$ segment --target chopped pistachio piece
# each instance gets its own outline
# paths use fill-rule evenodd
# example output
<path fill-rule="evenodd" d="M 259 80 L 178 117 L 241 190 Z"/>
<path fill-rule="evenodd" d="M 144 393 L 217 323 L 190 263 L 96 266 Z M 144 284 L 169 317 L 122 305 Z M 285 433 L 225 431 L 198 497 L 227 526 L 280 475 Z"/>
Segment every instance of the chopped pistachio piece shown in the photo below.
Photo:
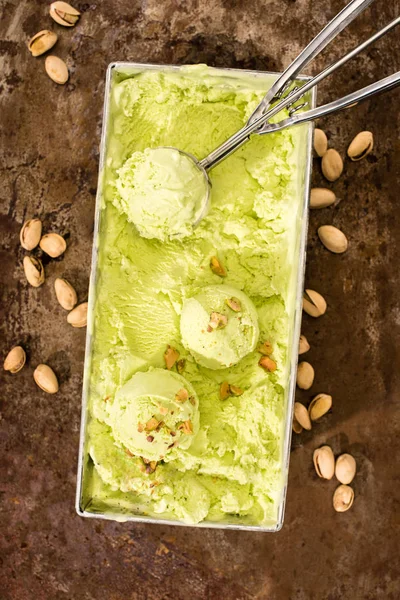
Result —
<path fill-rule="evenodd" d="M 228 320 L 226 316 L 220 313 L 216 312 L 212 312 L 210 316 L 209 326 L 208 327 L 208 331 L 210 332 L 217 329 L 221 329 L 225 327 L 226 327 Z"/>
<path fill-rule="evenodd" d="M 212 256 L 210 260 L 210 267 L 213 273 L 219 276 L 220 277 L 226 277 L 227 273 L 224 267 L 221 262 L 220 262 L 216 256 Z"/>
<path fill-rule="evenodd" d="M 153 417 L 146 423 L 145 427 L 145 431 L 152 431 L 156 429 L 159 425 L 159 421 L 154 417 Z"/>
<path fill-rule="evenodd" d="M 257 348 L 258 352 L 266 356 L 268 356 L 272 354 L 273 350 L 272 345 L 269 341 L 265 341 Z"/>
<path fill-rule="evenodd" d="M 233 297 L 225 300 L 225 302 L 234 312 L 238 312 L 241 311 L 241 304 L 239 300 L 237 298 Z"/>
<path fill-rule="evenodd" d="M 182 388 L 176 393 L 175 398 L 178 402 L 185 402 L 189 397 L 188 391 L 184 388 Z"/>
<path fill-rule="evenodd" d="M 164 359 L 166 366 L 168 370 L 171 370 L 174 365 L 178 359 L 179 357 L 179 352 L 174 348 L 169 345 L 168 344 L 167 349 L 164 353 Z"/>
<path fill-rule="evenodd" d="M 179 374 L 182 374 L 185 368 L 186 364 L 186 359 L 183 358 L 183 359 L 178 360 L 176 364 L 177 366 L 177 370 Z"/>
<path fill-rule="evenodd" d="M 261 357 L 258 364 L 265 370 L 271 372 L 275 371 L 277 367 L 277 366 L 276 362 L 269 357 L 268 356 L 264 356 L 262 357 Z"/>

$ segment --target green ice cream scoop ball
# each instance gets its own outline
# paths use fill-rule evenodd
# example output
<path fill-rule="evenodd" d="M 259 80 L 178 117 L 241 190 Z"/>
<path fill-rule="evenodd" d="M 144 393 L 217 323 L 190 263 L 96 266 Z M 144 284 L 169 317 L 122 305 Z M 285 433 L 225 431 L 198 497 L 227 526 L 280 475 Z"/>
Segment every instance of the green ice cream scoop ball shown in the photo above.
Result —
<path fill-rule="evenodd" d="M 191 235 L 193 228 L 205 214 L 208 206 L 209 186 L 206 171 L 197 165 L 193 157 L 177 149 L 166 147 L 148 148 L 142 152 L 138 151 L 133 153 L 118 171 L 118 177 L 116 183 L 117 193 L 114 198 L 114 204 L 121 213 L 125 214 L 130 222 L 134 223 L 140 235 L 146 238 L 157 238 L 164 241 L 170 238 L 181 238 Z"/>
<path fill-rule="evenodd" d="M 182 342 L 200 365 L 212 369 L 219 369 L 229 367 L 237 363 L 245 356 L 254 350 L 259 336 L 258 317 L 257 312 L 252 302 L 245 293 L 235 288 L 223 285 L 205 287 L 195 296 L 185 300 L 182 309 L 180 325 Z"/>
<path fill-rule="evenodd" d="M 163 458 L 175 445 L 185 449 L 189 447 L 199 428 L 198 398 L 191 384 L 183 377 L 178 374 L 161 369 L 152 369 L 146 372 L 138 372 L 115 394 L 114 402 L 109 406 L 110 422 L 115 440 L 133 454 L 151 461 L 157 461 Z"/>

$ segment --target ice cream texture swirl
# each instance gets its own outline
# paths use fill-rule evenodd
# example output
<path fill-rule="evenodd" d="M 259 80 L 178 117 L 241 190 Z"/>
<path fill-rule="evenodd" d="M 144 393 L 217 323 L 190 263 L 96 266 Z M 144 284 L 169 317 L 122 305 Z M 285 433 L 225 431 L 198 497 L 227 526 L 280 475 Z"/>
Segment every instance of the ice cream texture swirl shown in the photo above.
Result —
<path fill-rule="evenodd" d="M 205 156 L 244 124 L 273 81 L 248 76 L 226 75 L 202 65 L 168 72 L 148 71 L 116 77 L 113 81 L 104 172 L 93 327 L 93 346 L 90 366 L 88 449 L 93 469 L 85 487 L 93 505 L 126 514 L 138 513 L 194 523 L 204 520 L 235 524 L 275 524 L 284 481 L 282 452 L 291 329 L 295 283 L 293 277 L 299 217 L 301 170 L 306 155 L 305 131 L 302 127 L 262 137 L 257 136 L 211 171 L 212 191 L 210 212 L 189 237 L 164 241 L 143 237 L 122 208 L 121 184 L 129 186 L 129 161 L 134 153 L 162 146 L 174 146 L 197 156 Z M 162 370 L 176 379 L 178 363 L 167 373 L 163 356 L 168 344 L 179 352 L 180 372 L 197 400 L 178 423 L 166 422 L 170 430 L 182 421 L 192 420 L 193 434 L 182 433 L 181 443 L 164 451 L 164 432 L 149 443 L 137 428 L 147 417 L 161 420 L 162 414 L 153 411 L 154 390 L 151 386 L 136 405 L 137 379 Z M 224 304 L 225 296 L 238 298 L 248 320 L 248 332 L 235 331 L 241 340 L 234 350 L 227 342 L 227 360 L 216 367 L 194 346 L 193 324 L 186 314 L 188 303 L 195 302 L 194 312 L 213 308 L 204 301 L 205 290 L 224 290 L 223 305 L 212 309 L 234 320 L 239 314 Z M 271 373 L 259 367 L 258 342 L 270 341 L 277 369 Z M 221 400 L 219 390 L 224 380 L 244 390 L 242 395 Z M 210 259 L 217 255 L 227 274 L 223 278 L 210 269 Z M 169 399 L 160 401 L 160 406 L 173 410 L 174 395 L 162 392 Z M 157 460 L 155 471 L 143 464 L 143 456 Z M 226 335 L 229 327 L 208 333 Z M 123 406 L 130 418 L 123 418 Z M 182 323 L 188 322 L 187 334 Z"/>

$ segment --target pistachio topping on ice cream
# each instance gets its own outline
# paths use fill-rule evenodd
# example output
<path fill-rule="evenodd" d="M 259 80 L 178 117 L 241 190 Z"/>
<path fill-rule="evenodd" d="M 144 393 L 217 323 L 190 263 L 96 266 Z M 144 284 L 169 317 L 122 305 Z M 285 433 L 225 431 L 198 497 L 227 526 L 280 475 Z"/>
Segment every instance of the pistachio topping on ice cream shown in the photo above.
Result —
<path fill-rule="evenodd" d="M 226 285 L 206 286 L 199 294 L 186 300 L 183 305 L 180 324 L 182 341 L 198 363 L 211 369 L 219 369 L 228 367 L 237 363 L 245 356 L 254 350 L 259 336 L 259 332 L 257 312 L 252 302 L 242 291 Z M 232 310 L 232 299 L 234 308 Z"/>
<path fill-rule="evenodd" d="M 184 237 L 190 235 L 193 230 L 193 225 L 201 215 L 208 192 L 208 186 L 204 174 L 196 166 L 191 158 L 185 154 L 173 148 L 165 147 L 160 147 L 153 149 L 148 148 L 141 152 L 134 152 L 118 171 L 116 186 L 118 193 L 115 197 L 114 203 L 118 210 L 126 215 L 129 221 L 135 224 L 141 236 L 148 238 L 157 238 L 163 241 L 171 237 Z"/>

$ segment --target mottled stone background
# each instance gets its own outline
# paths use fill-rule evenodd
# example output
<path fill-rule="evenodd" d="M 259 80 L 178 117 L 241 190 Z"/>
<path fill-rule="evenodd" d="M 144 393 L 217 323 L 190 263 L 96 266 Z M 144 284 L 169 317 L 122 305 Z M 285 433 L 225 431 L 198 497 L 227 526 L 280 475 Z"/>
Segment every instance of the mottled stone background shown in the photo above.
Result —
<path fill-rule="evenodd" d="M 81 302 L 87 298 L 105 72 L 108 62 L 118 60 L 179 64 L 205 62 L 213 66 L 281 70 L 344 4 L 343 0 L 115 0 L 74 3 L 83 13 L 76 28 L 65 29 L 50 21 L 44 0 L 0 0 L 1 241 L 1 354 L 18 342 L 27 349 L 28 364 L 19 375 L 1 374 L 1 451 L 0 600 L 137 600 L 154 599 L 371 600 L 400 598 L 399 361 L 400 148 L 399 91 L 393 91 L 320 123 L 343 157 L 351 139 L 359 130 L 371 129 L 375 137 L 375 151 L 359 164 L 346 161 L 343 177 L 331 186 L 340 200 L 339 206 L 311 213 L 306 285 L 321 291 L 328 301 L 328 312 L 320 320 L 304 319 L 303 329 L 311 344 L 309 359 L 315 366 L 316 378 L 311 391 L 298 394 L 303 402 L 321 391 L 333 394 L 333 411 L 310 432 L 294 437 L 285 525 L 278 535 L 107 522 L 78 518 L 74 508 L 85 330 L 72 330 L 54 297 L 53 280 L 60 275 L 75 283 Z M 319 101 L 328 101 L 400 69 L 399 30 L 386 37 L 320 87 Z M 23 220 L 38 215 L 47 229 L 62 232 L 69 245 L 64 257 L 45 261 L 47 281 L 40 289 L 31 288 L 24 279 L 19 233 Z M 354 483 L 356 498 L 352 511 L 337 515 L 330 506 L 335 483 L 318 481 L 312 467 L 312 451 L 323 442 L 331 445 L 336 453 L 350 451 L 356 457 L 359 471 Z M 377 0 L 309 69 L 313 73 L 399 14 L 398 0 Z M 57 31 L 60 39 L 53 52 L 66 60 L 72 76 L 64 88 L 49 81 L 44 71 L 44 58 L 32 58 L 25 45 L 29 37 L 45 27 Z M 349 252 L 338 257 L 328 252 L 320 245 L 315 231 L 320 224 L 335 224 L 349 235 Z M 31 374 L 38 362 L 48 362 L 59 375 L 60 391 L 55 397 L 44 394 L 35 385 Z M 318 160 L 314 160 L 313 184 L 324 184 Z"/>

